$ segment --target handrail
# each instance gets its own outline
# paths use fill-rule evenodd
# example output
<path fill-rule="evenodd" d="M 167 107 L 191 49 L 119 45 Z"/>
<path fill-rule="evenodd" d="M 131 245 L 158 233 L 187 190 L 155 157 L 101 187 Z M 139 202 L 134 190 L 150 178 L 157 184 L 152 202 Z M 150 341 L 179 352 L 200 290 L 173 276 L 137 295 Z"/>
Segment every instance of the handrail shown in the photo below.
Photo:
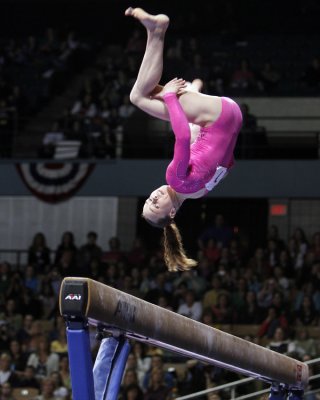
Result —
<path fill-rule="evenodd" d="M 217 391 L 221 390 L 235 387 L 240 385 L 254 380 L 254 378 L 249 377 L 218 386 L 210 388 L 191 394 L 179 397 L 175 400 L 184 400 L 191 399 Z M 258 396 L 265 393 L 267 393 L 271 390 L 269 389 L 265 389 L 252 393 L 248 394 L 238 397 L 234 398 L 234 392 L 231 398 L 233 400 L 244 400 L 251 397 Z M 320 358 L 316 358 L 305 362 L 307 365 L 312 365 L 320 362 Z M 309 381 L 314 380 L 320 378 L 320 374 L 315 374 L 317 375 L 312 375 L 309 379 Z M 309 391 L 304 394 L 312 393 L 315 391 Z M 320 391 L 320 389 L 316 390 Z"/>

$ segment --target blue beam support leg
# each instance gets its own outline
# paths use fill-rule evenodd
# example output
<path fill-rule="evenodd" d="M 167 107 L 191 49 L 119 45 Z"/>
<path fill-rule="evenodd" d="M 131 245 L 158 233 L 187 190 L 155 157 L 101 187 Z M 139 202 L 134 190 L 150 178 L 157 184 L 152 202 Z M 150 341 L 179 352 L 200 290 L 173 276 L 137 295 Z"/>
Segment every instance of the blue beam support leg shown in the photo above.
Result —
<path fill-rule="evenodd" d="M 82 400 L 86 399 L 95 400 L 93 374 L 92 370 L 93 368 L 88 328 L 82 323 L 71 323 L 68 324 L 67 331 L 67 338 L 69 357 L 69 362 L 71 379 L 72 389 L 72 396 L 73 400 Z"/>

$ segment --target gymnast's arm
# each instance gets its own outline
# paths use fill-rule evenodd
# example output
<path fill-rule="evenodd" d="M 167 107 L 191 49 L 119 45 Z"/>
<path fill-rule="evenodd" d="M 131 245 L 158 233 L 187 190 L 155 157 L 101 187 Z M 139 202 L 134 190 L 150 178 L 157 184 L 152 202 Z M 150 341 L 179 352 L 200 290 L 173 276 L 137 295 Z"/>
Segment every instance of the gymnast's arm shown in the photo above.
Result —
<path fill-rule="evenodd" d="M 186 176 L 188 169 L 190 157 L 190 146 L 191 134 L 189 124 L 187 118 L 175 92 L 169 92 L 162 95 L 163 99 L 167 107 L 170 119 L 172 129 L 175 135 L 174 156 L 172 161 L 171 166 L 174 166 L 178 177 L 183 178 Z"/>

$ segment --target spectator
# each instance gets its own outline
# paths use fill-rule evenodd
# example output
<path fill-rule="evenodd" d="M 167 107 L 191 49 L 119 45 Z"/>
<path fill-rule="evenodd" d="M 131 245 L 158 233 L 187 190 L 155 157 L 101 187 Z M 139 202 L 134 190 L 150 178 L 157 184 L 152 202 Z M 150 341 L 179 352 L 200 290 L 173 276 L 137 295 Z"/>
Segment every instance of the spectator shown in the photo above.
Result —
<path fill-rule="evenodd" d="M 39 231 L 34 237 L 31 245 L 28 252 L 28 264 L 34 265 L 37 274 L 43 274 L 47 272 L 47 268 L 50 264 L 50 249 L 47 247 L 45 235 Z"/>
<path fill-rule="evenodd" d="M 56 264 L 60 263 L 62 258 L 65 253 L 66 252 L 70 252 L 69 253 L 73 260 L 74 260 L 76 256 L 77 248 L 74 242 L 74 236 L 72 232 L 68 231 L 65 231 L 62 236 L 61 241 L 56 250 L 54 264 Z"/>
<path fill-rule="evenodd" d="M 212 276 L 210 289 L 205 292 L 202 298 L 203 309 L 206 309 L 211 307 L 217 303 L 218 296 L 221 291 L 221 281 L 219 277 L 216 274 Z"/>
<path fill-rule="evenodd" d="M 35 371 L 34 367 L 30 365 L 31 366 L 26 366 L 24 372 L 22 376 L 20 376 L 20 387 L 28 387 L 38 389 L 40 389 L 40 384 L 38 379 L 36 378 Z"/>
<path fill-rule="evenodd" d="M 54 386 L 55 388 L 53 393 L 54 397 L 58 397 L 64 400 L 70 399 L 69 398 L 69 391 L 63 384 L 62 379 L 59 373 L 60 372 L 52 372 L 50 376 L 54 383 Z"/>
<path fill-rule="evenodd" d="M 317 345 L 316 341 L 312 338 L 310 338 L 307 327 L 301 327 L 297 330 L 296 330 L 294 339 L 290 342 L 289 346 L 290 354 L 293 358 L 298 357 L 301 361 L 304 356 L 308 355 L 312 358 L 316 358 L 318 354 Z"/>
<path fill-rule="evenodd" d="M 154 368 L 151 373 L 150 376 L 150 382 L 147 390 L 144 397 L 144 400 L 162 400 L 166 398 L 170 392 L 170 388 L 169 388 L 165 385 L 164 378 L 164 374 L 162 369 L 158 368 Z"/>
<path fill-rule="evenodd" d="M 221 292 L 218 296 L 217 302 L 212 308 L 212 309 L 214 316 L 214 322 L 218 324 L 228 324 L 233 322 L 234 317 L 232 307 L 231 307 L 229 294 L 225 292 Z"/>
<path fill-rule="evenodd" d="M 69 359 L 67 355 L 62 355 L 60 356 L 59 367 L 59 372 L 62 382 L 63 386 L 67 388 L 70 392 L 71 388 L 71 380 L 69 366 Z"/>
<path fill-rule="evenodd" d="M 144 400 L 144 395 L 141 389 L 138 385 L 133 383 L 133 384 L 128 385 L 124 390 L 123 396 L 123 400 Z"/>
<path fill-rule="evenodd" d="M 105 263 L 115 263 L 119 262 L 123 260 L 124 255 L 121 249 L 121 245 L 120 241 L 118 237 L 111 237 L 108 242 L 109 246 L 109 250 L 103 253 L 102 258 L 102 262 Z"/>
<path fill-rule="evenodd" d="M 16 337 L 19 343 L 25 348 L 27 344 L 31 338 L 32 332 L 32 325 L 34 321 L 34 318 L 32 314 L 25 314 L 23 318 L 23 322 L 22 326 L 18 331 L 16 335 Z"/>
<path fill-rule="evenodd" d="M 289 342 L 286 336 L 284 329 L 280 327 L 277 327 L 275 331 L 271 341 L 269 343 L 266 347 L 270 349 L 279 353 L 287 355 L 290 351 L 289 346 Z"/>
<path fill-rule="evenodd" d="M 16 399 L 13 395 L 13 390 L 12 385 L 8 382 L 6 382 L 1 385 L 1 391 L 0 400 L 16 400 Z"/>
<path fill-rule="evenodd" d="M 213 238 L 216 242 L 218 248 L 221 248 L 227 246 L 232 238 L 233 233 L 231 228 L 225 224 L 224 218 L 222 214 L 217 214 L 215 217 L 214 224 L 210 226 L 201 233 L 198 240 L 199 249 L 203 249 L 207 243 L 209 239 Z"/>
<path fill-rule="evenodd" d="M 41 384 L 41 394 L 35 397 L 35 400 L 64 400 L 64 398 L 59 396 L 55 396 L 54 393 L 56 389 L 54 380 L 51 378 L 44 378 Z"/>
<path fill-rule="evenodd" d="M 66 354 L 68 350 L 67 343 L 66 331 L 66 327 L 63 325 L 58 328 L 58 337 L 51 342 L 50 347 L 51 352 L 56 353 L 59 355 L 62 354 Z"/>
<path fill-rule="evenodd" d="M 97 245 L 97 241 L 98 237 L 97 233 L 93 231 L 89 231 L 87 235 L 87 243 L 81 246 L 78 253 L 78 260 L 79 268 L 85 276 L 90 273 L 90 266 L 93 260 L 101 260 L 102 252 L 101 247 Z"/>
<path fill-rule="evenodd" d="M 286 319 L 284 315 L 278 315 L 277 312 L 276 308 L 274 306 L 270 306 L 267 312 L 267 316 L 260 326 L 258 333 L 258 337 L 266 337 L 270 339 L 273 338 L 277 328 L 287 329 L 288 325 L 288 321 Z"/>
<path fill-rule="evenodd" d="M 166 388 L 172 388 L 174 384 L 174 380 L 171 374 L 167 371 L 165 371 L 164 366 L 163 358 L 162 356 L 158 354 L 154 354 L 151 359 L 151 365 L 149 371 L 147 371 L 144 377 L 143 384 L 143 389 L 146 390 L 152 386 L 152 375 L 154 371 L 159 371 L 161 374 L 161 387 L 163 386 Z M 156 381 L 159 383 L 160 376 L 158 374 Z"/>
<path fill-rule="evenodd" d="M 249 92 L 253 90 L 254 89 L 256 85 L 255 76 L 253 72 L 250 67 L 248 60 L 244 59 L 242 59 L 239 66 L 233 73 L 231 77 L 230 84 L 231 88 L 237 89 L 241 91 Z"/>
<path fill-rule="evenodd" d="M 317 324 L 319 320 L 319 314 L 316 310 L 311 296 L 305 295 L 303 298 L 302 304 L 301 305 L 297 311 L 295 317 L 295 323 L 298 325 L 308 326 L 311 325 L 317 325 Z"/>
<path fill-rule="evenodd" d="M 11 356 L 7 353 L 2 353 L 0 356 L 0 385 L 3 385 L 4 383 L 8 383 L 13 387 L 17 387 L 19 383 L 19 380 L 17 374 L 11 370 Z"/>
<path fill-rule="evenodd" d="M 189 318 L 193 319 L 197 321 L 200 321 L 202 313 L 202 306 L 201 302 L 195 300 L 195 295 L 194 291 L 190 290 L 188 290 L 185 295 L 183 303 L 178 307 L 177 313 L 185 316 Z"/>
<path fill-rule="evenodd" d="M 257 303 L 256 293 L 253 291 L 247 291 L 245 298 L 245 304 L 240 313 L 238 313 L 237 318 L 237 322 L 241 324 L 257 324 L 261 322 L 260 310 Z"/>
<path fill-rule="evenodd" d="M 57 298 L 54 291 L 50 278 L 44 277 L 41 283 L 39 292 L 38 297 L 41 302 L 42 306 L 42 318 L 45 319 L 50 319 L 52 316 L 57 304 Z"/>
<path fill-rule="evenodd" d="M 11 360 L 11 368 L 19 377 L 20 378 L 26 367 L 28 357 L 26 352 L 22 350 L 22 347 L 18 340 L 14 339 L 10 341 L 10 347 L 9 345 Z"/>
<path fill-rule="evenodd" d="M 36 377 L 41 380 L 50 376 L 52 372 L 58 371 L 59 363 L 59 356 L 54 353 L 50 353 L 50 349 L 49 345 L 48 340 L 45 336 L 41 336 L 43 337 L 39 338 L 37 348 L 35 352 L 31 353 L 28 360 L 26 365 L 35 367 Z M 45 381 L 45 385 L 48 383 Z"/>
<path fill-rule="evenodd" d="M 259 73 L 259 77 L 260 79 L 259 83 L 260 89 L 268 95 L 269 94 L 273 94 L 278 89 L 278 85 L 280 81 L 281 76 L 279 72 L 274 66 L 271 62 L 268 62 L 264 63 L 263 67 Z"/>
<path fill-rule="evenodd" d="M 27 265 L 25 269 L 24 278 L 24 282 L 25 286 L 31 290 L 35 293 L 37 293 L 39 289 L 40 281 L 39 283 L 39 278 L 36 273 L 35 269 L 33 265 Z"/>

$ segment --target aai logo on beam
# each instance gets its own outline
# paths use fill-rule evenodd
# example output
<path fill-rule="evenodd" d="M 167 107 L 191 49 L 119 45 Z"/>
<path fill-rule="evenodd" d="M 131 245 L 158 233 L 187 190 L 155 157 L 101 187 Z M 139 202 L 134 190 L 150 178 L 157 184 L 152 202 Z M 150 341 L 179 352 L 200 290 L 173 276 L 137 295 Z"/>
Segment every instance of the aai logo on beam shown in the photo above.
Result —
<path fill-rule="evenodd" d="M 81 295 L 79 294 L 68 294 L 65 298 L 65 300 L 80 301 L 81 299 Z"/>

